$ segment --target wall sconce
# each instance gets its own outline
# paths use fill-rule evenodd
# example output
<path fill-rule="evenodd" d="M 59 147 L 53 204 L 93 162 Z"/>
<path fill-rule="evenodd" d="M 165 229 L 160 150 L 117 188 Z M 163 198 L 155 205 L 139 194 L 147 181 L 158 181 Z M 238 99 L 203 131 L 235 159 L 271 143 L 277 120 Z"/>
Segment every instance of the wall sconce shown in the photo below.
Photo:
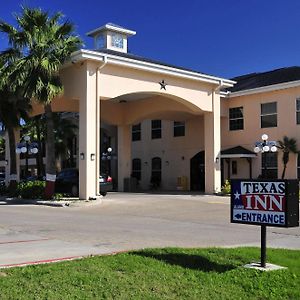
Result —
<path fill-rule="evenodd" d="M 169 166 L 169 161 L 165 161 L 166 166 Z"/>
<path fill-rule="evenodd" d="M 95 154 L 93 153 L 91 153 L 90 157 L 91 161 L 94 161 L 95 159 Z"/>
<path fill-rule="evenodd" d="M 148 162 L 144 162 L 144 165 L 147 166 L 148 164 Z"/>
<path fill-rule="evenodd" d="M 83 152 L 81 152 L 80 155 L 80 159 L 83 160 L 84 160 L 85 157 Z"/>
<path fill-rule="evenodd" d="M 5 163 L 5 165 L 8 165 L 8 160 L 6 158 Z"/>
<path fill-rule="evenodd" d="M 219 163 L 219 157 L 215 157 L 217 158 L 215 160 L 216 164 Z"/>
<path fill-rule="evenodd" d="M 183 156 L 180 158 L 183 160 L 186 158 Z"/>

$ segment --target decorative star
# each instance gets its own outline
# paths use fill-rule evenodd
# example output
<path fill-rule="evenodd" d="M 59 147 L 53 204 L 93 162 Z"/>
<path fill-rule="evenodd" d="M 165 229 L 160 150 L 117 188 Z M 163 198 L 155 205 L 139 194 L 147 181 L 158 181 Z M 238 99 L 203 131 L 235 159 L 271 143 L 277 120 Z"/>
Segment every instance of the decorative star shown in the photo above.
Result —
<path fill-rule="evenodd" d="M 240 197 L 240 195 L 237 190 L 234 195 L 235 197 L 235 199 L 239 199 Z"/>
<path fill-rule="evenodd" d="M 160 87 L 161 91 L 162 89 L 166 90 L 166 85 L 167 85 L 163 79 L 160 83 L 159 81 Z"/>

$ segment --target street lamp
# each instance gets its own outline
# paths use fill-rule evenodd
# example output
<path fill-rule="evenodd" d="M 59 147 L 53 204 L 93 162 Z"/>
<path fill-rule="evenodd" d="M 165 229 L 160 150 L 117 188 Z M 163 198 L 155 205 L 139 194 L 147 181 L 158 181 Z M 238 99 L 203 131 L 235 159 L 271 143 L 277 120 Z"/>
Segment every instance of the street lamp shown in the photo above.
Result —
<path fill-rule="evenodd" d="M 25 143 L 19 143 L 16 148 L 16 153 L 19 154 L 24 153 L 25 155 L 25 174 L 26 180 L 28 177 L 28 155 L 31 154 L 37 154 L 38 152 L 38 148 L 36 143 L 30 143 L 30 136 L 27 135 L 23 137 L 23 141 L 24 139 Z"/>
<path fill-rule="evenodd" d="M 261 138 L 262 138 L 262 142 L 257 142 L 255 143 L 254 152 L 256 153 L 260 153 L 277 152 L 277 146 L 276 141 L 268 141 L 268 136 L 267 134 L 263 134 Z M 261 265 L 264 269 L 266 266 L 266 233 L 267 235 L 266 225 L 261 225 Z M 262 178 L 266 179 L 267 175 L 267 167 L 266 156 L 264 160 L 262 156 L 263 170 Z"/>
<path fill-rule="evenodd" d="M 113 149 L 110 147 L 108 147 L 105 152 L 102 153 L 101 160 L 106 161 L 105 165 L 105 169 L 106 173 L 110 174 L 110 166 L 109 159 L 110 161 L 112 157 L 112 153 Z"/>
<path fill-rule="evenodd" d="M 262 138 L 262 142 L 257 142 L 255 143 L 254 152 L 257 153 L 277 152 L 277 146 L 276 141 L 268 141 L 268 136 L 267 134 L 263 134 L 261 138 Z M 262 156 L 263 168 L 263 172 L 262 177 L 265 178 L 267 177 L 267 167 L 266 156 L 264 160 Z"/>

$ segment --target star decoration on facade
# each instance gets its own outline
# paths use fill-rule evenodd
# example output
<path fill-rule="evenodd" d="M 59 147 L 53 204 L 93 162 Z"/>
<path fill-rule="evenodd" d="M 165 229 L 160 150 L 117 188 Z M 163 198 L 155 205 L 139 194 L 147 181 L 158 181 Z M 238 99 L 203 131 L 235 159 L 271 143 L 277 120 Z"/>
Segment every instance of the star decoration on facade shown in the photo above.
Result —
<path fill-rule="evenodd" d="M 159 81 L 160 87 L 161 91 L 162 89 L 166 90 L 166 85 L 167 85 L 163 79 L 160 83 Z"/>

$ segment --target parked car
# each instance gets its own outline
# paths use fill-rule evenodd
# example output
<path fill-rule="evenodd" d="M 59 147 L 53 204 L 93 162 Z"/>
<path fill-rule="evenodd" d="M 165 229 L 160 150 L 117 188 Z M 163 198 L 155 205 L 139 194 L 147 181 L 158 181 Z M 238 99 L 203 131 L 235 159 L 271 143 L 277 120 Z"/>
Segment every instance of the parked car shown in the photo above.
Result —
<path fill-rule="evenodd" d="M 79 192 L 79 173 L 78 169 L 72 168 L 68 168 L 70 169 L 64 169 L 60 172 L 58 174 L 56 178 L 55 187 L 55 192 L 60 193 L 65 193 L 70 194 L 75 197 L 76 196 L 78 196 Z M 103 197 L 104 196 L 108 193 L 107 192 L 112 190 L 113 186 L 111 177 L 105 174 L 101 174 L 99 178 L 100 189 L 100 193 Z"/>

